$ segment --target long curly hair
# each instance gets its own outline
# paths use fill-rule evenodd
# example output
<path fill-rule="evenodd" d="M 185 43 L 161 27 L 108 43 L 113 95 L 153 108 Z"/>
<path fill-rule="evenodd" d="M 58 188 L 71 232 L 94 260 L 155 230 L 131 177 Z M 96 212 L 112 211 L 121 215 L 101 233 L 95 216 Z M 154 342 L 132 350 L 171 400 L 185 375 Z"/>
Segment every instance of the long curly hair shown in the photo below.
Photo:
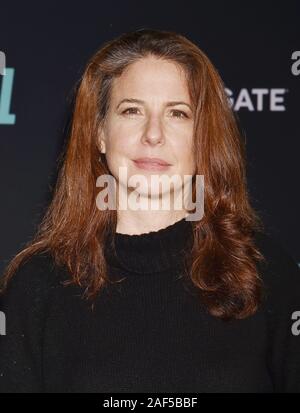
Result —
<path fill-rule="evenodd" d="M 149 29 L 140 29 L 120 36 L 106 43 L 91 56 L 75 88 L 75 98 L 73 115 L 66 146 L 61 156 L 58 176 L 51 201 L 32 240 L 9 262 L 2 277 L 1 290 L 3 294 L 10 279 L 22 262 L 38 252 L 49 252 L 56 264 L 66 266 L 71 276 L 66 284 L 75 284 L 84 288 L 83 297 L 93 300 L 105 284 L 110 282 L 104 248 L 109 235 L 116 231 L 117 217 L 116 210 L 98 210 L 95 200 L 97 196 L 96 179 L 103 174 L 110 174 L 105 158 L 105 154 L 101 154 L 97 138 L 104 121 L 109 106 L 112 83 L 131 64 L 147 56 L 154 56 L 180 65 L 184 70 L 195 115 L 193 148 L 196 162 L 196 173 L 205 176 L 204 216 L 201 220 L 192 222 L 193 230 L 193 244 L 188 253 L 189 277 L 199 293 L 208 312 L 212 315 L 221 319 L 244 318 L 256 313 L 262 296 L 262 283 L 256 263 L 265 258 L 255 244 L 254 233 L 263 230 L 261 218 L 251 205 L 247 188 L 245 145 L 239 126 L 237 117 L 230 106 L 221 77 L 205 53 L 196 45 L 184 36 L 175 32 Z"/>

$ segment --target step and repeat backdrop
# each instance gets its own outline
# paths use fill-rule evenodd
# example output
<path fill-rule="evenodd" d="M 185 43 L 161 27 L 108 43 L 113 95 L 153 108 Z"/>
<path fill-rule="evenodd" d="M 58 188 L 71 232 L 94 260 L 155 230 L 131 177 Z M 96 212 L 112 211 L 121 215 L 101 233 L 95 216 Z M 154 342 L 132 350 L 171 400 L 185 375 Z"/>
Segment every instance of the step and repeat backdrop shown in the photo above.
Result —
<path fill-rule="evenodd" d="M 177 31 L 192 40 L 206 53 L 221 74 L 233 108 L 237 115 L 246 141 L 248 164 L 248 185 L 253 205 L 262 217 L 268 232 L 284 246 L 296 261 L 300 264 L 300 194 L 299 185 L 300 139 L 300 1 L 276 2 L 232 2 L 168 1 L 161 2 L 115 1 L 110 2 L 88 1 L 78 4 L 65 1 L 25 2 L 6 2 L 1 5 L 0 22 L 0 163 L 1 167 L 0 240 L 0 274 L 8 262 L 32 237 L 51 197 L 51 191 L 56 180 L 58 159 L 68 134 L 75 87 L 90 56 L 105 42 L 125 32 L 141 28 L 150 28 Z"/>

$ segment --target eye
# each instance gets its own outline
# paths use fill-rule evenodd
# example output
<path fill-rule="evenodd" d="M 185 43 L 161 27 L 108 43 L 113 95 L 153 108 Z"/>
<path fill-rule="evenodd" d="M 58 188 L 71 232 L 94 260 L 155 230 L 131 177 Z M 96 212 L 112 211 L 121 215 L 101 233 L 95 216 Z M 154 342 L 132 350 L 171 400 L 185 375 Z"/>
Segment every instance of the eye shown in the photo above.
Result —
<path fill-rule="evenodd" d="M 129 114 L 136 114 L 136 111 L 138 111 L 138 108 L 132 107 L 126 109 L 121 113 L 127 115 L 127 114 L 131 115 Z"/>
<path fill-rule="evenodd" d="M 180 118 L 188 118 L 187 114 L 185 112 L 178 110 L 172 110 L 173 113 L 175 113 L 175 117 Z"/>

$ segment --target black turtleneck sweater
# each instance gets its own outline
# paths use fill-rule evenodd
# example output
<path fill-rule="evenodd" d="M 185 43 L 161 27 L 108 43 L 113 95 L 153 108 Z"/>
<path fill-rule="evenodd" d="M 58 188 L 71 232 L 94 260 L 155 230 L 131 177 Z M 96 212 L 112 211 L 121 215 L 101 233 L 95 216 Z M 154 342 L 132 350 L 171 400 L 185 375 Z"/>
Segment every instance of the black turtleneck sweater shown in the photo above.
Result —
<path fill-rule="evenodd" d="M 278 242 L 266 235 L 257 234 L 257 244 L 267 259 L 267 264 L 262 267 L 261 273 L 267 294 L 265 300 L 255 315 L 242 320 L 224 321 L 210 315 L 185 285 L 185 278 L 181 276 L 181 253 L 186 246 L 191 233 L 191 223 L 183 219 L 163 229 L 138 235 L 115 233 L 117 258 L 108 247 L 106 254 L 111 274 L 124 278 L 122 282 L 110 285 L 99 293 L 93 312 L 87 301 L 81 298 L 82 290 L 75 286 L 62 286 L 61 281 L 67 277 L 61 269 L 56 267 L 47 254 L 36 255 L 20 267 L 13 277 L 5 294 L 1 299 L 0 308 L 6 315 L 6 335 L 0 336 L 0 392 L 240 392 L 300 392 L 300 321 L 300 313 L 294 313 L 300 310 L 300 274 L 297 264 Z"/>

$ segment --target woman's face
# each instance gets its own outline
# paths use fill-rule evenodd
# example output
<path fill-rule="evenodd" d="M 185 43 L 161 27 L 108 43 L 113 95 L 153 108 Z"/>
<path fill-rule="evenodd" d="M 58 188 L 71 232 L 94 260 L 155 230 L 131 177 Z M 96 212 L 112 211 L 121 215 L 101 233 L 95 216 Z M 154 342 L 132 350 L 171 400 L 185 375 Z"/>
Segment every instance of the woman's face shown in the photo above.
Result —
<path fill-rule="evenodd" d="M 147 186 L 142 185 L 134 187 L 138 193 L 145 195 L 151 190 L 150 175 L 168 175 L 168 178 L 178 174 L 183 181 L 184 175 L 194 175 L 195 169 L 192 147 L 193 137 L 193 116 L 189 94 L 183 70 L 171 62 L 153 57 L 146 57 L 130 65 L 119 78 L 114 79 L 111 94 L 109 107 L 105 124 L 99 136 L 102 141 L 102 152 L 106 154 L 107 163 L 111 173 L 120 185 L 127 190 L 128 180 L 134 175 L 144 175 Z M 137 163 L 133 160 L 144 157 L 159 158 L 171 165 L 164 169 L 157 169 L 154 164 L 153 169 L 144 169 L 143 165 Z M 126 167 L 127 178 L 120 176 L 118 167 Z M 152 187 L 152 197 L 155 191 Z M 159 195 L 164 192 L 159 189 Z"/>

